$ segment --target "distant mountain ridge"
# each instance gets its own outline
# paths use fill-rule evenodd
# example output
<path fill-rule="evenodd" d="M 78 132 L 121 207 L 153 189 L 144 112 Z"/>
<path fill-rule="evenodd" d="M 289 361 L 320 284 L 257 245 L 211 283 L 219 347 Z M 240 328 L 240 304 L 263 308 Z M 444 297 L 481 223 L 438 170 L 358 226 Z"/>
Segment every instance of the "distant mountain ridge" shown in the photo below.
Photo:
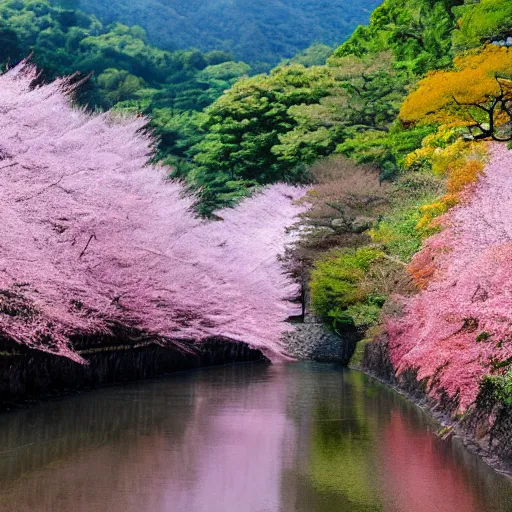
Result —
<path fill-rule="evenodd" d="M 283 58 L 289 58 L 316 42 L 333 45 L 341 43 L 349 36 L 357 25 L 367 23 L 371 12 L 382 0 L 266 0 L 262 2 L 251 0 L 113 0 L 106 2 L 99 0 L 52 0 L 56 3 L 70 7 L 75 7 L 96 15 L 104 22 L 119 22 L 130 25 L 138 24 L 145 28 L 151 43 L 164 48 L 173 49 L 196 47 L 202 50 L 222 49 L 233 52 L 237 58 L 251 63 L 260 62 L 275 64 Z"/>

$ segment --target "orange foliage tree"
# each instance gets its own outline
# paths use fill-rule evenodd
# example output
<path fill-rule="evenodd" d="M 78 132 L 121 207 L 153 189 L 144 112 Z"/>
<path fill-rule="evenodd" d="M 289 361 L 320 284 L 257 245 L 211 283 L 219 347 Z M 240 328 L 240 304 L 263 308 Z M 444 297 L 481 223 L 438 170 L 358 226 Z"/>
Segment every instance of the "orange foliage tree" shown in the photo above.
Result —
<path fill-rule="evenodd" d="M 498 141 L 512 141 L 512 133 L 510 126 L 512 119 L 512 49 L 489 45 L 479 51 L 467 53 L 455 58 L 453 70 L 434 71 L 419 83 L 418 88 L 408 96 L 400 111 L 400 119 L 406 124 L 413 124 L 435 122 L 457 126 L 466 126 L 474 139 L 491 138 Z"/>

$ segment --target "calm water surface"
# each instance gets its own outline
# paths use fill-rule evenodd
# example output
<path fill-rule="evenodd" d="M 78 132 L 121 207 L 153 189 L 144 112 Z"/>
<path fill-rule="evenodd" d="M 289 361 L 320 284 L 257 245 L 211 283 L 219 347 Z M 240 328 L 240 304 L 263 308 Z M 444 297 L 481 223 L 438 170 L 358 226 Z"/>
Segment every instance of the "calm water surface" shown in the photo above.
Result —
<path fill-rule="evenodd" d="M 274 366 L 255 364 L 212 369 L 175 375 L 169 378 L 92 392 L 37 406 L 24 411 L 0 415 L 0 511 L 113 512 L 477 512 L 512 512 L 512 482 L 492 471 L 455 441 L 441 441 L 432 434 L 436 426 L 418 409 L 402 397 L 364 375 L 329 365 L 293 364 Z"/>

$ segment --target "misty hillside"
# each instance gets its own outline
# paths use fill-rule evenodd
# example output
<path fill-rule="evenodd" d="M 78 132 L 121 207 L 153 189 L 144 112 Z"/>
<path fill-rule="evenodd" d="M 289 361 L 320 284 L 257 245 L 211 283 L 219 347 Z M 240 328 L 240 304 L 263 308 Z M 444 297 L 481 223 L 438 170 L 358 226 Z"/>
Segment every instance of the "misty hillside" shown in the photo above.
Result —
<path fill-rule="evenodd" d="M 379 0 L 269 0 L 263 2 L 252 0 L 190 0 L 186 2 L 179 0 L 112 0 L 108 2 L 101 0 L 53 0 L 68 7 L 76 7 L 96 15 L 104 22 L 116 21 L 130 25 L 139 24 L 147 30 L 150 42 L 155 45 L 169 49 L 196 47 L 202 50 L 223 49 L 234 53 L 238 58 L 251 63 L 259 62 L 276 63 L 282 58 L 291 57 L 315 42 L 338 44 L 348 37 L 357 25 L 367 23 L 372 9 L 379 4 Z"/>

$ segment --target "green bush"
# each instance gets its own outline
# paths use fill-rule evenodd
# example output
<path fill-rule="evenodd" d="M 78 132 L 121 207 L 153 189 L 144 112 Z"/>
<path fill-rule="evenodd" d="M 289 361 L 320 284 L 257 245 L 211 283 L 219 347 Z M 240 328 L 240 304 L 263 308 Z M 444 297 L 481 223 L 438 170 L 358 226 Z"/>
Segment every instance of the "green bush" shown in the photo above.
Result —
<path fill-rule="evenodd" d="M 418 224 L 425 214 L 421 208 L 434 202 L 445 193 L 445 184 L 443 180 L 435 176 L 429 171 L 410 171 L 404 173 L 394 182 L 392 191 L 393 203 L 392 207 L 381 219 L 379 223 L 370 233 L 373 241 L 382 245 L 387 253 L 405 263 L 409 262 L 414 254 L 420 249 L 425 235 L 430 233 L 418 229 Z"/>
<path fill-rule="evenodd" d="M 422 236 L 416 227 L 423 215 L 418 204 L 410 207 L 392 211 L 375 229 L 370 232 L 373 240 L 383 245 L 387 252 L 397 257 L 404 262 L 409 262 L 413 255 L 420 249 L 422 242 Z"/>
<path fill-rule="evenodd" d="M 454 9 L 455 14 L 459 17 L 458 30 L 453 31 L 453 42 L 455 50 L 463 50 L 480 46 L 483 43 L 493 40 L 500 40 L 512 35 L 512 3 L 508 0 L 482 0 L 478 3 L 468 3 Z"/>
<path fill-rule="evenodd" d="M 336 328 L 341 325 L 359 326 L 372 324 L 377 318 L 379 309 L 384 301 L 382 297 L 367 296 L 362 283 L 372 263 L 383 255 L 380 251 L 370 248 L 364 248 L 357 250 L 333 250 L 323 259 L 317 262 L 312 272 L 310 285 L 311 295 L 311 305 L 314 313 L 326 319 Z"/>
<path fill-rule="evenodd" d="M 512 369 L 507 374 L 499 376 L 493 376 L 489 375 L 485 376 L 481 383 L 480 388 L 479 399 L 491 397 L 496 402 L 512 406 Z"/>
<path fill-rule="evenodd" d="M 356 133 L 338 146 L 336 151 L 349 157 L 360 163 L 374 163 L 381 167 L 381 176 L 386 179 L 392 177 L 401 171 L 406 156 L 421 146 L 422 139 L 435 131 L 435 126 L 427 125 L 410 129 L 406 129 L 396 122 L 388 132 L 368 130 Z"/>

